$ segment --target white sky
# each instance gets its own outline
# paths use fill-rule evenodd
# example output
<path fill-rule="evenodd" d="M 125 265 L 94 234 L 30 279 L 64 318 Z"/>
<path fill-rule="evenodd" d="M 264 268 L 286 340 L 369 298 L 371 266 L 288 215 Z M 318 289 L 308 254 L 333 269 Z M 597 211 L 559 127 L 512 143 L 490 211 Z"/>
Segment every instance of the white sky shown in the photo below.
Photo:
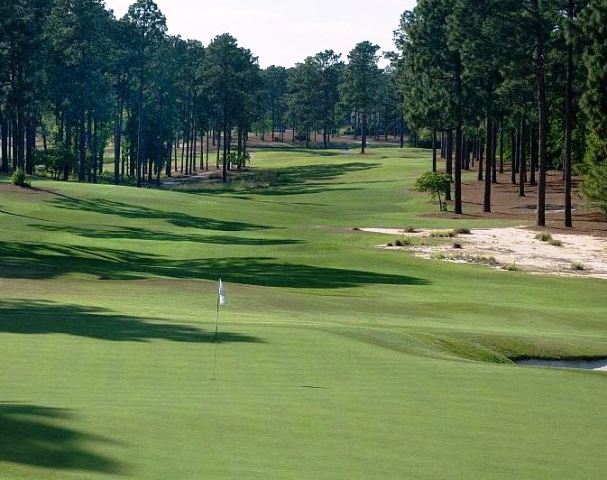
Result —
<path fill-rule="evenodd" d="M 251 49 L 254 55 L 259 57 L 260 65 L 264 68 L 273 64 L 289 67 L 309 56 L 326 49 L 332 49 L 346 57 L 348 52 L 360 41 L 368 40 L 379 45 L 383 51 L 394 49 L 392 38 L 403 11 L 413 8 L 417 0 L 307 0 L 303 2 L 295 0 L 155 0 L 167 19 L 170 34 L 180 34 L 184 38 L 201 40 L 205 45 L 217 35 L 228 32 L 237 38 L 241 46 Z M 106 0 L 107 7 L 114 10 L 117 17 L 122 17 L 133 0 Z"/>

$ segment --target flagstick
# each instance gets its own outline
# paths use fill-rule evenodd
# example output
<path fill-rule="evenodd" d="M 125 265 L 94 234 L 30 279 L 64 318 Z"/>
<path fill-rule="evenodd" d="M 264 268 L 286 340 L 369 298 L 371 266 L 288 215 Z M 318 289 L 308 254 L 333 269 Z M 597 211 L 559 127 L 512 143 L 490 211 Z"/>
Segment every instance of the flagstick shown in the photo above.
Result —
<path fill-rule="evenodd" d="M 215 341 L 215 348 L 214 361 L 213 376 L 212 380 L 216 380 L 217 355 L 218 353 L 218 328 L 219 320 L 220 302 L 220 298 L 218 295 L 217 301 L 216 318 Z"/>

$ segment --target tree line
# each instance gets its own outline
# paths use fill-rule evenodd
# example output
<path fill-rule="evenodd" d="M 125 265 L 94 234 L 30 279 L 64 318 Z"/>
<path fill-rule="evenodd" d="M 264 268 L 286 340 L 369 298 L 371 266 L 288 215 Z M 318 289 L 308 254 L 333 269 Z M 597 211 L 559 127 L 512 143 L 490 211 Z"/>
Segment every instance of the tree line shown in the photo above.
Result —
<path fill-rule="evenodd" d="M 309 146 L 312 136 L 320 132 L 325 149 L 340 125 L 352 123 L 352 133 L 362 136 L 363 152 L 369 135 L 404 134 L 401 102 L 395 92 L 396 70 L 379 68 L 379 47 L 365 41 L 355 47 L 346 61 L 329 49 L 288 68 L 273 66 L 261 70 L 256 57 L 229 34 L 220 35 L 207 45 L 167 34 L 166 19 L 153 0 L 136 0 L 123 18 L 117 19 L 101 0 L 5 0 L 0 7 L 0 84 L 1 174 L 19 169 L 33 175 L 36 165 L 43 165 L 47 173 L 62 180 L 130 182 L 139 186 L 160 182 L 160 177 L 177 171 L 187 175 L 209 168 L 209 162 L 222 169 L 224 182 L 232 168 L 241 168 L 247 160 L 247 139 L 251 131 L 259 132 L 263 140 L 284 140 L 287 129 L 292 130 L 292 139 Z M 113 165 L 104 166 L 106 148 L 113 145 Z"/>
<path fill-rule="evenodd" d="M 538 225 L 546 225 L 546 172 L 557 167 L 563 171 L 566 226 L 572 224 L 573 173 L 582 174 L 585 195 L 607 206 L 607 0 L 420 0 L 414 10 L 405 12 L 395 33 L 396 52 L 386 53 L 370 42 L 360 42 L 345 58 L 329 49 L 288 68 L 273 66 L 262 70 L 255 55 L 227 33 L 206 44 L 167 34 L 166 19 L 153 0 L 137 0 L 119 20 L 100 0 L 4 0 L 0 5 L 0 174 L 19 169 L 32 175 L 40 164 L 54 178 L 87 182 L 107 181 L 145 186 L 178 172 L 187 176 L 215 165 L 225 182 L 231 169 L 241 169 L 248 160 L 248 135 L 255 131 L 263 141 L 294 141 L 308 146 L 320 136 L 325 149 L 342 126 L 359 141 L 364 154 L 369 136 L 406 139 L 428 138 L 433 150 L 433 170 L 438 170 L 438 150 L 452 179 L 455 213 L 462 213 L 462 173 L 476 166 L 484 191 L 484 211 L 491 212 L 493 185 L 510 164 L 510 180 L 525 197 L 528 185 L 538 185 Z M 384 69 L 378 65 L 382 56 L 389 61 Z M 104 154 L 113 146 L 111 159 Z"/>
<path fill-rule="evenodd" d="M 399 87 L 404 97 L 405 117 L 412 128 L 424 128 L 431 131 L 434 152 L 433 165 L 436 172 L 439 138 L 447 174 L 453 175 L 455 213 L 462 214 L 462 170 L 469 170 L 475 162 L 478 167 L 478 180 L 484 182 L 484 212 L 490 212 L 492 207 L 492 187 L 497 181 L 497 172 L 504 173 L 504 163 L 511 163 L 511 182 L 517 185 L 519 196 L 525 196 L 527 185 L 538 185 L 537 224 L 546 225 L 546 177 L 548 169 L 562 169 L 564 184 L 565 225 L 572 227 L 572 176 L 575 171 L 584 176 L 583 188 L 586 195 L 607 210 L 607 50 L 607 0 L 420 0 L 415 8 L 404 13 L 396 37 L 398 52 Z"/>

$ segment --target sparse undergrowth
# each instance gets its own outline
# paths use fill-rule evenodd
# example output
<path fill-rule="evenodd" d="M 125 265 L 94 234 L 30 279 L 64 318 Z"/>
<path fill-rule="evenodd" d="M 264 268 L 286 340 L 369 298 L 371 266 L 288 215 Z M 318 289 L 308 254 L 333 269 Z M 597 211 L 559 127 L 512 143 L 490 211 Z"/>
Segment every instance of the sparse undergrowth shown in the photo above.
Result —
<path fill-rule="evenodd" d="M 455 230 L 451 230 L 449 231 L 440 231 L 432 232 L 430 235 L 431 238 L 453 238 L 457 236 L 457 234 Z"/>
<path fill-rule="evenodd" d="M 440 253 L 433 254 L 432 258 L 437 260 L 452 261 L 460 261 L 473 264 L 486 265 L 492 266 L 494 267 L 499 265 L 499 262 L 494 257 L 490 257 L 475 255 L 470 255 L 460 254 L 452 255 L 442 252 L 438 252 Z"/>

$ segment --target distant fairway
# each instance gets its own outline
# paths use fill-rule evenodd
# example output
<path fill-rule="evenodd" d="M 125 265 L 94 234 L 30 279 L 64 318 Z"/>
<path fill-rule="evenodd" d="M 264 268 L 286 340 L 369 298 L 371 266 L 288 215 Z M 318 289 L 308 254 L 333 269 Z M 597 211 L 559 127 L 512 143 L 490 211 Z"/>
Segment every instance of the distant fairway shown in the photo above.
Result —
<path fill-rule="evenodd" d="M 180 192 L 35 181 L 38 192 L 20 193 L 0 180 L 0 348 L 4 365 L 0 377 L 0 480 L 108 479 L 122 476 L 146 480 L 233 479 L 603 479 L 607 470 L 607 375 L 601 373 L 519 367 L 509 364 L 508 356 L 607 356 L 607 282 L 600 280 L 562 279 L 417 259 L 409 253 L 376 249 L 390 237 L 353 231 L 353 227 L 468 227 L 514 225 L 513 220 L 442 220 L 426 196 L 411 192 L 413 181 L 428 168 L 430 152 L 421 150 L 376 149 L 364 157 L 333 152 L 263 152 L 256 155 L 254 167 L 279 171 L 270 187 Z M 218 277 L 227 282 L 228 304 L 222 314 L 217 381 L 211 381 L 215 298 Z"/>

